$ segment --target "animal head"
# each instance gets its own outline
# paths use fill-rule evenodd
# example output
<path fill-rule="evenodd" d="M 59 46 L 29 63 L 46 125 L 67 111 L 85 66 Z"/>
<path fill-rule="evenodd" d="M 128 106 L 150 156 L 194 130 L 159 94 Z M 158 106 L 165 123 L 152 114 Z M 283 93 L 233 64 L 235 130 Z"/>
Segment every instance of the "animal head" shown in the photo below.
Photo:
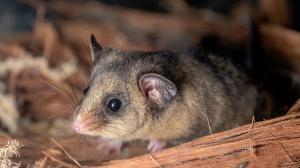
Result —
<path fill-rule="evenodd" d="M 179 81 L 183 78 L 181 72 L 176 70 L 178 61 L 174 54 L 167 52 L 151 52 L 121 51 L 116 49 L 104 48 L 100 45 L 92 35 L 90 41 L 91 54 L 93 65 L 88 85 L 84 91 L 84 95 L 80 103 L 75 112 L 74 121 L 72 126 L 75 131 L 81 134 L 97 136 L 113 139 L 125 139 L 147 138 L 154 127 L 162 122 L 164 111 L 174 104 L 178 98 L 178 92 L 181 85 Z"/>

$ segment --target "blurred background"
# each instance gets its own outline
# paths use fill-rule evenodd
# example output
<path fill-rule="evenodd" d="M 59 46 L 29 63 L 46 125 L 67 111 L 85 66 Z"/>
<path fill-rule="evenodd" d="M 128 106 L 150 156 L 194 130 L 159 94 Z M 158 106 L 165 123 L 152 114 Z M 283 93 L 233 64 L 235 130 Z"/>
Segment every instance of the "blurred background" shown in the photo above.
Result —
<path fill-rule="evenodd" d="M 86 84 L 91 64 L 88 45 L 90 35 L 93 33 L 102 46 L 131 50 L 142 50 L 147 51 L 165 49 L 186 52 L 197 49 L 229 58 L 249 71 L 253 79 L 271 104 L 272 113 L 257 116 L 257 121 L 284 115 L 300 96 L 300 1 L 294 0 L 146 0 L 57 0 L 0 0 L 0 130 L 4 136 L 14 136 L 32 140 L 38 137 L 52 137 L 62 138 L 62 144 L 70 141 L 66 138 L 74 134 L 69 128 L 67 119 L 76 105 Z M 90 152 L 85 155 L 79 154 L 71 148 L 80 162 L 99 163 L 104 159 L 93 159 Z M 28 156 L 23 163 L 28 163 L 32 162 L 32 157 Z M 39 153 L 33 158 L 38 159 L 42 155 Z"/>

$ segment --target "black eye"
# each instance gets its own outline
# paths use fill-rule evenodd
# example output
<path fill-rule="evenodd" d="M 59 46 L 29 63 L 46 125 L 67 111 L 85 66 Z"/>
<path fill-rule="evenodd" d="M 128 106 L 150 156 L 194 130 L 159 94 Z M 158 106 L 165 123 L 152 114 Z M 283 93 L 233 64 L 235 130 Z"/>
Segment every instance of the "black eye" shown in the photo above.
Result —
<path fill-rule="evenodd" d="M 117 112 L 121 107 L 122 106 L 122 102 L 118 99 L 116 98 L 112 98 L 114 99 L 110 99 L 107 103 L 106 105 L 109 110 L 113 112 Z"/>
<path fill-rule="evenodd" d="M 83 90 L 83 94 L 86 95 L 89 90 L 90 87 L 88 86 Z"/>

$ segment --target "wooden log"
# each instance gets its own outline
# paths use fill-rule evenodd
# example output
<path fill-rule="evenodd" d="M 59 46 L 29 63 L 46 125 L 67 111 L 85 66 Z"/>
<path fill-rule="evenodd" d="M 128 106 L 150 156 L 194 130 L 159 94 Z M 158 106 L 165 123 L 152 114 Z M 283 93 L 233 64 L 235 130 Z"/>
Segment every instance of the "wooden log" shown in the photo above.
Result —
<path fill-rule="evenodd" d="M 113 168 L 128 167 L 181 167 L 191 168 L 194 167 L 264 167 L 300 167 L 300 113 L 294 113 L 296 114 L 289 115 L 274 119 L 247 125 L 224 132 L 201 138 L 191 142 L 172 148 L 167 149 L 153 154 L 149 154 L 125 160 L 117 160 L 108 162 L 98 167 L 109 167 Z"/>

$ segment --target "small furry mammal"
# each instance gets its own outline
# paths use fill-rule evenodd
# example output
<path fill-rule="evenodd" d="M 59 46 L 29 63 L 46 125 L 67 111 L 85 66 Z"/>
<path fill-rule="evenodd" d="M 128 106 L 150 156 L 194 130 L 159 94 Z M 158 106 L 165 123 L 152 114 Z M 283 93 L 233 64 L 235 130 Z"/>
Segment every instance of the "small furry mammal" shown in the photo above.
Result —
<path fill-rule="evenodd" d="M 195 138 L 250 123 L 254 112 L 258 105 L 257 101 L 258 95 L 256 87 L 251 83 L 246 75 L 228 60 L 209 55 L 198 56 L 186 55 L 163 51 L 151 52 L 127 51 L 101 47 L 92 34 L 90 43 L 92 54 L 93 66 L 88 86 L 84 91 L 84 96 L 76 111 L 72 127 L 77 133 L 102 137 L 119 151 L 124 141 L 139 140 L 149 140 L 148 150 L 152 152 L 165 148 L 168 143 L 174 145 L 186 142 Z"/>

